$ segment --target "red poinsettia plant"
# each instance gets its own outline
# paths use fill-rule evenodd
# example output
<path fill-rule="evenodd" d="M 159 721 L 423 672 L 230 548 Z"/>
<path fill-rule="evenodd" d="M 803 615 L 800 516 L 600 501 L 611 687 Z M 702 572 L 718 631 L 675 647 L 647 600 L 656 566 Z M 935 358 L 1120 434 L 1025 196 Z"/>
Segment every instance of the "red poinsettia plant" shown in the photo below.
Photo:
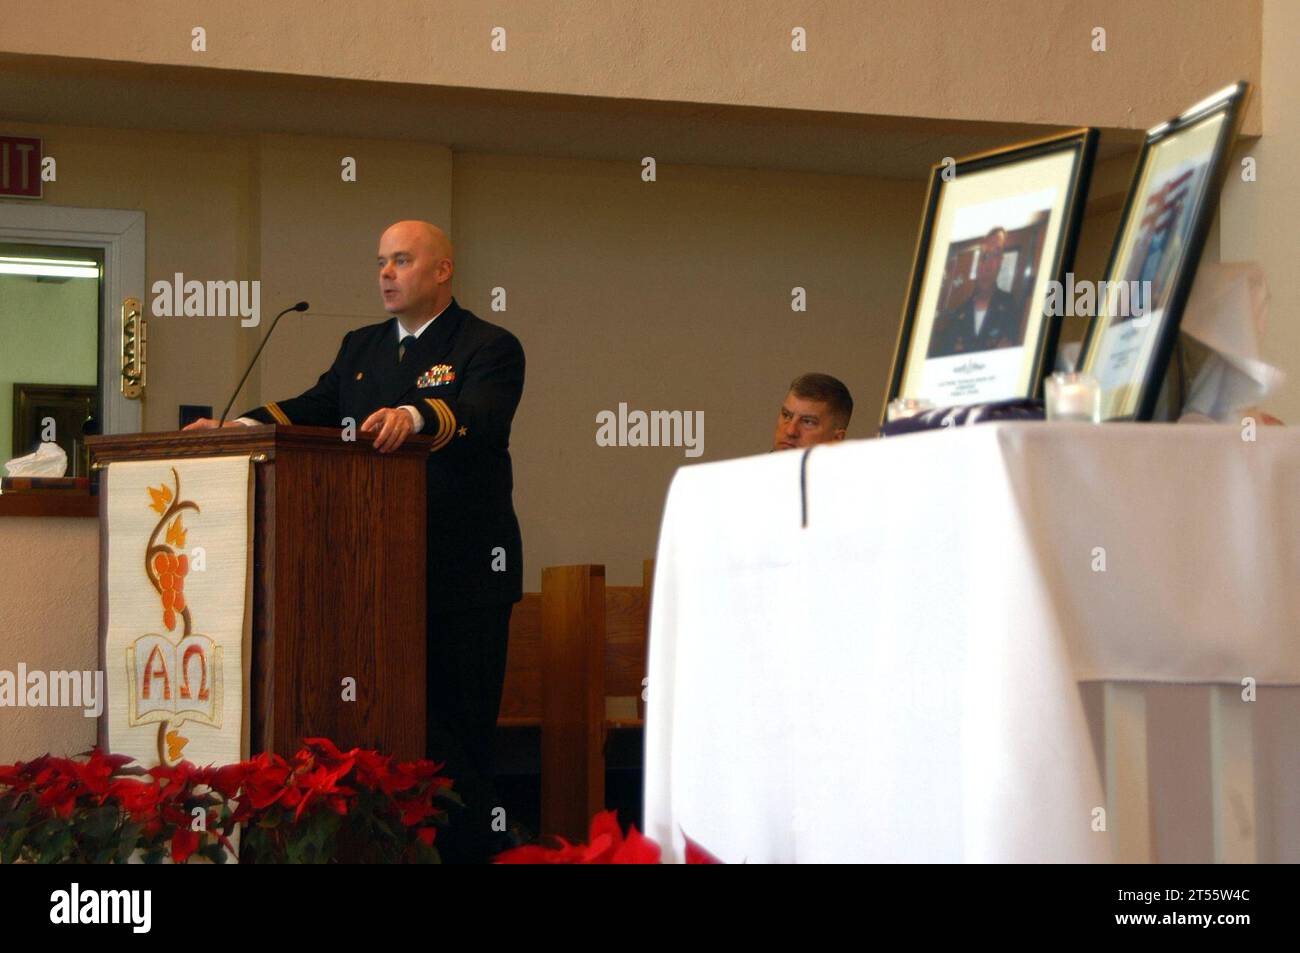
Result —
<path fill-rule="evenodd" d="M 633 824 L 625 836 L 617 819 L 617 811 L 600 812 L 591 820 L 588 844 L 570 844 L 567 840 L 557 837 L 558 846 L 525 845 L 508 850 L 497 856 L 494 862 L 501 864 L 661 864 L 661 849 L 657 843 L 641 834 Z M 687 864 L 719 864 L 720 860 L 686 837 L 685 860 Z"/>
<path fill-rule="evenodd" d="M 459 802 L 450 780 L 437 774 L 442 765 L 429 761 L 398 762 L 373 750 L 342 751 L 329 739 L 311 738 L 289 760 L 271 752 L 229 765 L 199 768 L 189 762 L 144 769 L 126 757 L 93 750 L 80 759 L 45 757 L 0 767 L 0 861 L 99 863 L 125 862 L 138 852 L 144 862 L 184 862 L 197 856 L 220 864 L 236 853 L 245 862 L 319 863 L 340 860 L 376 862 L 437 862 L 436 831 L 446 820 L 446 806 Z M 235 829 L 241 832 L 237 851 Z"/>

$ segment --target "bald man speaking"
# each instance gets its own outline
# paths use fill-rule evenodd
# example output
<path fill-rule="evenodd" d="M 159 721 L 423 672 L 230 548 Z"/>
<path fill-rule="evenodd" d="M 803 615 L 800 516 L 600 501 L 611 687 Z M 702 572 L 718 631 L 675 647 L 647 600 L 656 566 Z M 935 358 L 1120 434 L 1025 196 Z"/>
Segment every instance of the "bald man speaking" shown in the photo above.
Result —
<path fill-rule="evenodd" d="M 504 677 L 512 604 L 521 598 L 522 543 L 512 500 L 513 477 L 509 446 L 511 423 L 524 387 L 525 357 L 517 337 L 459 307 L 451 292 L 455 253 L 445 232 L 428 222 L 402 220 L 381 235 L 377 258 L 380 295 L 391 320 L 347 332 L 333 364 L 305 394 L 252 409 L 228 425 L 273 423 L 338 427 L 347 416 L 360 423 L 359 431 L 378 431 L 373 444 L 378 453 L 396 450 L 412 432 L 434 437 L 427 468 L 428 620 L 427 719 L 429 756 L 443 761 L 468 804 L 490 786 L 493 741 Z M 488 823 L 472 803 L 469 817 L 453 818 L 447 834 L 483 834 L 459 857 L 449 857 L 455 838 L 438 837 L 445 859 L 480 859 L 499 844 L 490 844 L 485 831 L 464 831 Z M 216 426 L 206 417 L 185 429 Z"/>

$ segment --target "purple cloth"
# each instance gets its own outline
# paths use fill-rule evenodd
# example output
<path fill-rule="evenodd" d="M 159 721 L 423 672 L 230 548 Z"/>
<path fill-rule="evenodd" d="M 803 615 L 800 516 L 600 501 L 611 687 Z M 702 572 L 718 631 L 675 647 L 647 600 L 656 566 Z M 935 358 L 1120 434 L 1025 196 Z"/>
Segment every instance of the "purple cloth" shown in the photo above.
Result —
<path fill-rule="evenodd" d="M 1019 420 L 1041 420 L 1045 418 L 1043 402 L 1038 400 L 1015 399 L 1002 401 L 933 409 L 911 417 L 884 423 L 880 429 L 880 436 L 888 436 L 947 427 L 965 426 L 994 421 Z"/>

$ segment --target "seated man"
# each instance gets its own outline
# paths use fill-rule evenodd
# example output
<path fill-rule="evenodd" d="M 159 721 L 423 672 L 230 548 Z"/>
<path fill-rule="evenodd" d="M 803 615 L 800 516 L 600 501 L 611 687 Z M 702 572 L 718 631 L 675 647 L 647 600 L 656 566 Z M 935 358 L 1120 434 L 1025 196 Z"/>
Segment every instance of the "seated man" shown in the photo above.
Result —
<path fill-rule="evenodd" d="M 806 373 L 792 382 L 779 412 L 772 449 L 777 450 L 809 447 L 817 444 L 843 440 L 852 414 L 853 402 L 849 390 L 841 381 L 829 375 L 818 373 Z"/>

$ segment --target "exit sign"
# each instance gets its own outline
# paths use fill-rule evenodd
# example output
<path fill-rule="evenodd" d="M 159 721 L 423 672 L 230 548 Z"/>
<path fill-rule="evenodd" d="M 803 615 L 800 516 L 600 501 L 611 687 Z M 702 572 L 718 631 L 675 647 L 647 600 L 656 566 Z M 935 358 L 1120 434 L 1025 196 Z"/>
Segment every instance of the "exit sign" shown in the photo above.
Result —
<path fill-rule="evenodd" d="M 40 198 L 42 194 L 41 166 L 42 158 L 42 140 L 37 138 L 0 136 L 0 197 Z"/>

